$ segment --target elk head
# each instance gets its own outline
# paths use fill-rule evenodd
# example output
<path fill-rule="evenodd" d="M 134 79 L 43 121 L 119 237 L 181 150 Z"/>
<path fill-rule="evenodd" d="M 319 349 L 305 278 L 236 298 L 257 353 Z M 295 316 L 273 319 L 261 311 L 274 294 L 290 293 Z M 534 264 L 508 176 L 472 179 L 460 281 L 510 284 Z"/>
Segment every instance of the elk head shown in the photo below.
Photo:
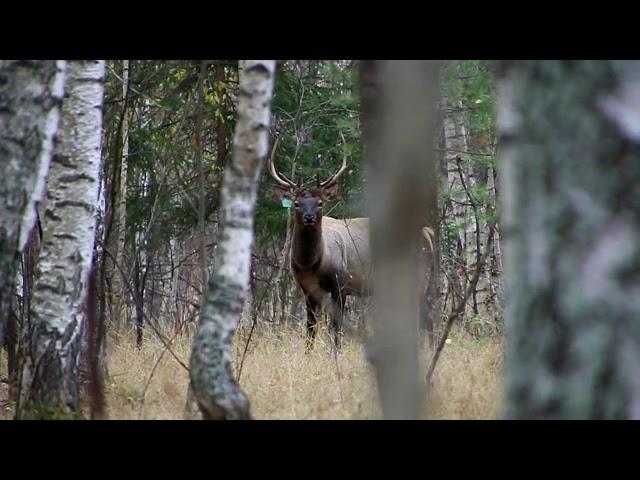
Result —
<path fill-rule="evenodd" d="M 276 182 L 275 190 L 279 198 L 287 197 L 292 200 L 297 224 L 307 229 L 316 229 L 320 226 L 323 213 L 322 212 L 324 203 L 334 199 L 337 193 L 337 182 L 339 178 L 344 172 L 347 166 L 347 157 L 345 152 L 340 170 L 321 183 L 318 177 L 315 186 L 310 188 L 299 185 L 276 171 L 273 161 L 276 149 L 279 141 L 279 136 L 274 143 L 271 154 L 268 160 L 268 165 L 269 171 L 272 177 Z M 342 133 L 340 133 L 343 143 L 346 143 Z"/>

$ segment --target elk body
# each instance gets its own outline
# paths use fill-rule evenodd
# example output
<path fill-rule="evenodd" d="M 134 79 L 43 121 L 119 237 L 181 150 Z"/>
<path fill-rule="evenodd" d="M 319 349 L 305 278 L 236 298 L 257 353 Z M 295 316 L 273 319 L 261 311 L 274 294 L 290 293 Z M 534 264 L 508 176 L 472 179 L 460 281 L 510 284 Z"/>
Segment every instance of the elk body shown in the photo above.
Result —
<path fill-rule="evenodd" d="M 323 182 L 318 181 L 314 188 L 304 188 L 290 180 L 276 171 L 273 160 L 278 142 L 276 139 L 268 162 L 269 171 L 276 183 L 276 190 L 281 197 L 286 195 L 292 198 L 295 216 L 290 257 L 290 270 L 305 297 L 307 312 L 307 322 L 308 348 L 312 347 L 315 338 L 320 309 L 324 298 L 330 294 L 332 303 L 331 321 L 336 347 L 339 348 L 342 333 L 344 310 L 347 296 L 361 296 L 368 297 L 372 295 L 371 276 L 371 265 L 369 243 L 369 218 L 336 219 L 322 214 L 324 205 L 335 197 L 337 190 L 337 181 L 346 169 L 347 163 L 345 154 L 340 170 Z M 425 226 L 423 236 L 431 246 L 432 230 Z"/>

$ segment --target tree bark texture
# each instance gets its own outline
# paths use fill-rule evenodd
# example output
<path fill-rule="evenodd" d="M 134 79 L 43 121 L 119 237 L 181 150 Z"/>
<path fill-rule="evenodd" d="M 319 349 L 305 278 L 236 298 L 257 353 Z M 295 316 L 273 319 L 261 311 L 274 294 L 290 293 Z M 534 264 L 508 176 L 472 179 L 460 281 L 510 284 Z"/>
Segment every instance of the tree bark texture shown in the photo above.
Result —
<path fill-rule="evenodd" d="M 115 230 L 117 234 L 116 247 L 113 274 L 113 287 L 115 308 L 114 313 L 117 326 L 127 325 L 129 311 L 126 300 L 129 296 L 127 292 L 125 282 L 128 280 L 123 278 L 123 271 L 128 272 L 128 268 L 119 269 L 118 265 L 125 266 L 126 229 L 127 187 L 129 147 L 129 127 L 128 92 L 130 80 L 130 60 L 123 60 L 123 75 L 122 93 L 124 100 L 121 139 L 122 149 L 120 162 L 121 162 L 117 196 L 117 221 Z"/>
<path fill-rule="evenodd" d="M 221 196 L 221 211 L 219 239 L 216 252 L 215 268 L 202 302 L 199 329 L 194 339 L 190 364 L 192 388 L 204 419 L 251 419 L 249 400 L 234 378 L 231 362 L 232 354 L 231 345 L 247 295 L 250 271 L 255 206 L 259 179 L 268 148 L 268 139 L 275 68 L 275 60 L 248 60 L 243 63 L 240 75 L 240 92 L 232 158 L 225 171 Z"/>
<path fill-rule="evenodd" d="M 640 62 L 615 61 L 522 61 L 504 64 L 499 89 L 498 125 L 501 137 L 502 159 L 503 228 L 506 297 L 507 359 L 507 417 L 521 419 L 640 419 L 640 222 Z"/>
<path fill-rule="evenodd" d="M 63 89 L 65 61 L 0 60 L 0 162 L 0 348 L 4 345 L 5 326 L 10 314 L 17 260 L 28 239 L 36 221 L 36 203 L 41 200 L 52 154 L 53 138 L 58 126 Z"/>
<path fill-rule="evenodd" d="M 383 414 L 386 419 L 410 419 L 418 417 L 422 397 L 419 378 L 417 330 L 418 326 L 420 289 L 418 283 L 419 232 L 424 225 L 424 214 L 422 207 L 428 203 L 427 185 L 434 183 L 433 152 L 434 113 L 437 72 L 435 63 L 420 61 L 383 61 L 377 62 L 363 61 L 361 70 L 363 129 L 367 175 L 367 188 L 368 204 L 376 207 L 370 209 L 370 229 L 374 287 L 373 326 L 374 333 L 368 348 L 368 356 L 375 368 Z"/>
<path fill-rule="evenodd" d="M 18 418 L 41 417 L 55 417 L 79 409 L 77 368 L 88 276 L 91 266 L 95 236 L 96 214 L 101 156 L 101 144 L 104 61 L 68 61 L 62 116 L 48 181 L 47 200 L 43 222 L 43 241 L 33 293 L 32 308 L 27 344 L 23 348 L 25 356 L 20 385 L 20 405 L 17 411 Z"/>

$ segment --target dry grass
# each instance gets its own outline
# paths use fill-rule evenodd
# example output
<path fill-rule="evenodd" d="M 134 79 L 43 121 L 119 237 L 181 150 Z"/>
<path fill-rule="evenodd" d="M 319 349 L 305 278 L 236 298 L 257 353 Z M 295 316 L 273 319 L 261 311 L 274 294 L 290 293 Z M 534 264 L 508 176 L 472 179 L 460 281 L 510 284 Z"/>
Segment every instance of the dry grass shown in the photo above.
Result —
<path fill-rule="evenodd" d="M 434 374 L 434 384 L 430 398 L 429 418 L 438 419 L 497 419 L 501 417 L 503 386 L 503 361 L 504 341 L 503 337 L 478 340 L 463 332 L 453 332 L 450 337 L 451 341 L 443 350 Z"/>
<path fill-rule="evenodd" d="M 9 391 L 8 386 L 4 381 L 0 381 L 0 420 L 7 420 L 13 418 L 13 414 L 14 414 L 12 402 L 8 400 Z M 6 378 L 6 357 L 3 353 L 0 357 L 0 374 L 2 379 L 5 380 Z"/>
<path fill-rule="evenodd" d="M 301 330 L 275 331 L 265 330 L 253 333 L 239 381 L 251 400 L 253 415 L 259 419 L 365 419 L 380 418 L 374 373 L 366 360 L 363 343 L 354 338 L 347 339 L 336 359 L 326 331 L 321 331 L 314 350 L 305 355 L 305 340 Z M 501 404 L 503 340 L 499 339 L 476 340 L 462 332 L 454 332 L 442 355 L 434 376 L 429 408 L 425 408 L 427 418 L 444 419 L 486 419 L 499 418 Z M 110 357 L 110 370 L 112 377 L 108 386 L 109 413 L 111 418 L 182 419 L 188 381 L 187 372 L 166 352 L 152 375 L 151 371 L 164 349 L 159 341 L 150 338 L 138 353 L 130 337 L 117 342 Z M 191 340 L 184 337 L 176 340 L 171 350 L 187 364 Z M 236 371 L 247 339 L 246 332 L 239 332 L 235 347 Z M 426 364 L 428 351 L 422 351 L 422 363 Z"/>
<path fill-rule="evenodd" d="M 326 331 L 321 331 L 312 354 L 305 354 L 304 336 L 300 329 L 276 332 L 265 329 L 254 332 L 244 363 L 240 382 L 251 400 L 253 415 L 258 419 L 374 419 L 380 416 L 374 374 L 366 359 L 363 343 L 354 338 L 346 339 L 342 350 L 335 357 Z M 188 381 L 187 372 L 150 332 L 142 349 L 137 351 L 132 336 L 111 339 L 109 358 L 110 378 L 106 386 L 109 419 L 183 419 Z M 428 408 L 425 400 L 425 418 L 444 419 L 499 419 L 501 405 L 503 340 L 498 338 L 477 340 L 461 332 L 452 332 L 451 343 L 445 347 L 436 370 Z M 191 339 L 186 336 L 174 340 L 172 350 L 184 363 L 188 363 Z M 235 348 L 236 370 L 248 335 L 242 331 L 238 334 Z M 425 349 L 421 354 L 422 364 L 426 364 L 428 353 Z M 4 405 L 4 391 L 0 391 L 0 405 Z M 10 418 L 10 409 L 0 417 Z M 3 358 L 3 371 L 7 364 Z"/>

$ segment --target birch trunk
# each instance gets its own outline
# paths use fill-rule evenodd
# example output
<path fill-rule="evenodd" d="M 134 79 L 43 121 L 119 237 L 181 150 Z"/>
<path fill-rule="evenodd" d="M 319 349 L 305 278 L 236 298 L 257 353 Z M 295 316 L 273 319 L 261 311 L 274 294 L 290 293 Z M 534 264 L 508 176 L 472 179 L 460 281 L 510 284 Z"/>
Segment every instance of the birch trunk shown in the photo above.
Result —
<path fill-rule="evenodd" d="M 502 160 L 503 230 L 506 297 L 507 358 L 507 417 L 519 419 L 640 419 L 640 188 L 640 62 L 608 61 L 523 61 L 506 64 L 499 88 L 498 126 L 501 137 Z"/>
<path fill-rule="evenodd" d="M 207 60 L 201 60 L 198 78 L 195 131 L 196 142 L 195 163 L 199 175 L 198 212 L 199 246 L 199 259 L 201 274 L 201 289 L 204 293 L 205 286 L 207 282 L 207 267 L 206 248 L 205 225 L 205 172 L 203 160 L 203 153 L 204 149 L 203 140 L 203 121 L 204 99 L 204 83 L 208 66 Z"/>
<path fill-rule="evenodd" d="M 127 103 L 129 83 L 129 60 L 123 60 L 123 77 L 122 93 L 125 104 L 124 109 L 122 127 L 122 147 L 117 214 L 117 224 L 116 228 L 117 234 L 113 283 L 114 297 L 116 307 L 114 313 L 117 325 L 127 325 L 128 313 L 126 287 L 121 273 L 128 270 L 124 268 L 125 262 L 124 258 L 125 252 L 126 228 L 126 209 L 127 187 L 129 144 L 129 114 L 127 108 Z M 118 268 L 118 265 L 122 265 L 123 269 Z"/>
<path fill-rule="evenodd" d="M 494 236 L 493 250 L 486 269 L 486 280 L 487 290 L 484 301 L 488 313 L 492 316 L 494 324 L 497 328 L 501 328 L 504 297 L 503 293 L 502 258 L 500 245 L 501 241 L 497 224 Z M 495 210 L 499 203 L 499 199 L 497 193 L 497 187 L 495 181 L 495 169 L 492 167 L 488 167 L 487 184 L 488 191 L 492 193 L 493 198 L 491 208 Z M 486 246 L 486 229 L 483 229 L 483 235 L 482 244 Z"/>
<path fill-rule="evenodd" d="M 428 176 L 433 174 L 433 126 L 437 70 L 432 62 L 410 61 L 395 61 L 375 62 L 363 61 L 362 66 L 362 114 L 369 204 L 377 207 L 370 209 L 371 245 L 375 302 L 373 308 L 373 336 L 368 347 L 369 359 L 375 367 L 383 413 L 386 419 L 413 419 L 418 418 L 422 395 L 418 373 L 418 322 L 420 290 L 417 286 L 418 270 L 419 232 L 424 222 L 421 206 L 428 204 L 427 185 L 434 182 Z"/>
<path fill-rule="evenodd" d="M 216 254 L 215 269 L 203 299 L 199 328 L 194 340 L 190 366 L 192 388 L 204 419 L 251 419 L 249 400 L 234 379 L 231 362 L 231 345 L 246 299 L 249 282 L 255 206 L 259 179 L 268 148 L 268 133 L 275 69 L 275 60 L 251 60 L 243 62 L 240 77 L 240 93 L 238 105 L 238 119 L 234 136 L 233 157 L 225 171 L 221 196 L 220 234 Z"/>
<path fill-rule="evenodd" d="M 57 129 L 60 115 L 60 104 L 63 92 L 65 61 L 56 61 L 0 60 L 0 130 L 2 137 L 0 144 L 0 349 L 4 344 L 5 325 L 10 314 L 17 260 L 27 241 L 36 221 L 36 204 L 42 198 L 46 176 L 50 166 L 53 144 L 53 137 Z"/>
<path fill-rule="evenodd" d="M 88 275 L 91 265 L 95 235 L 101 153 L 101 141 L 104 61 L 69 61 L 67 71 L 62 116 L 55 153 L 51 166 L 43 226 L 43 243 L 38 267 L 39 271 L 33 290 L 32 316 L 21 379 L 19 403 L 16 414 L 18 418 L 56 418 L 79 409 L 77 371 L 77 361 Z"/>
<path fill-rule="evenodd" d="M 445 112 L 443 116 L 444 144 L 445 148 L 443 171 L 443 189 L 450 194 L 446 201 L 453 220 L 457 224 L 455 242 L 451 242 L 448 237 L 445 246 L 447 252 L 446 269 L 448 274 L 447 283 L 451 298 L 451 312 L 455 309 L 464 295 L 466 280 L 464 276 L 467 266 L 466 260 L 467 256 L 466 219 L 467 215 L 465 204 L 468 200 L 463 188 L 458 169 L 458 160 L 460 152 L 467 151 L 466 132 L 460 115 L 456 108 L 445 97 L 443 104 Z M 466 306 L 460 317 L 463 322 L 466 315 Z"/>

